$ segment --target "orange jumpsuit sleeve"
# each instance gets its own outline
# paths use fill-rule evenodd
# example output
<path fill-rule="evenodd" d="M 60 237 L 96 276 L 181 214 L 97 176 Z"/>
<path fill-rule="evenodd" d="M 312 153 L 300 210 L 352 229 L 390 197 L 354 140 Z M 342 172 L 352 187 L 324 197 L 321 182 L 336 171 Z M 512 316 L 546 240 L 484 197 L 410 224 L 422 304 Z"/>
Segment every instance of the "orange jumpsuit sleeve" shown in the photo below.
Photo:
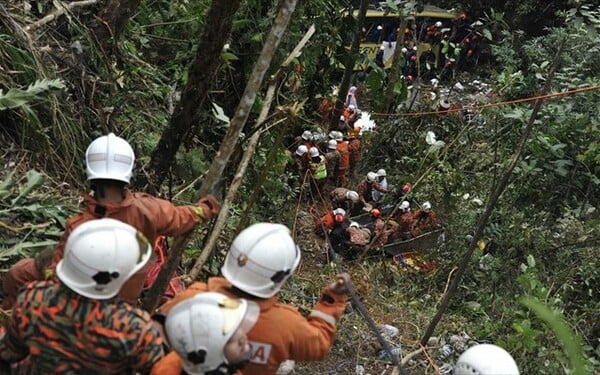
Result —
<path fill-rule="evenodd" d="M 307 319 L 303 318 L 299 319 L 297 324 L 291 324 L 287 325 L 290 329 L 290 333 L 293 337 L 291 347 L 290 359 L 301 361 L 310 361 L 323 359 L 328 353 L 333 343 L 337 327 L 337 323 L 345 309 L 346 296 L 329 293 L 328 288 L 324 288 L 320 299 Z"/>
<path fill-rule="evenodd" d="M 165 356 L 154 365 L 149 375 L 180 375 L 183 370 L 180 357 L 178 356 L 176 352 L 171 352 Z"/>
<path fill-rule="evenodd" d="M 188 205 L 189 206 L 176 206 L 166 200 L 154 197 L 144 193 L 133 193 L 136 200 L 136 205 L 142 205 L 152 219 L 158 234 L 170 236 L 177 236 L 185 233 L 193 229 L 195 225 L 201 222 L 205 222 L 204 218 L 205 214 L 200 207 Z M 136 226 L 136 223 L 132 222 L 131 225 Z"/>
<path fill-rule="evenodd" d="M 2 309 L 7 310 L 12 309 L 22 288 L 28 283 L 42 279 L 42 275 L 40 275 L 35 264 L 35 258 L 24 258 L 10 267 L 4 278 L 2 287 L 3 287 L 4 298 L 2 301 Z"/>

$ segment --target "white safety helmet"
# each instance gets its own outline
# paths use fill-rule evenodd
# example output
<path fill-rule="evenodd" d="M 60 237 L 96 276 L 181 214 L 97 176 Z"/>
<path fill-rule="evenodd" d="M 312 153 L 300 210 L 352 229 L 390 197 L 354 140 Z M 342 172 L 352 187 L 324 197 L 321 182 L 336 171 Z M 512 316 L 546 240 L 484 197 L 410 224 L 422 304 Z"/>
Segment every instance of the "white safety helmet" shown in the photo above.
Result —
<path fill-rule="evenodd" d="M 85 156 L 87 180 L 104 179 L 115 180 L 129 183 L 131 178 L 135 159 L 134 151 L 127 141 L 117 136 L 113 133 L 109 133 L 108 135 L 97 138 L 89 145 L 86 151 Z"/>
<path fill-rule="evenodd" d="M 143 234 L 130 225 L 118 220 L 110 218 L 102 218 L 88 221 L 76 227 L 69 235 L 66 242 L 64 256 L 57 266 L 56 272 L 59 279 L 68 287 L 82 296 L 95 299 L 108 299 L 117 295 L 124 283 L 147 263 L 152 253 L 150 244 Z"/>
<path fill-rule="evenodd" d="M 442 23 L 441 21 L 437 21 L 435 24 L 436 27 L 438 28 L 442 27 Z"/>
<path fill-rule="evenodd" d="M 432 208 L 431 202 L 427 201 L 422 204 L 422 210 L 425 212 L 430 212 Z"/>
<path fill-rule="evenodd" d="M 336 131 L 331 131 L 328 133 L 328 137 L 331 139 L 335 139 L 335 137 Z"/>
<path fill-rule="evenodd" d="M 270 223 L 257 223 L 245 229 L 234 239 L 221 270 L 224 277 L 237 288 L 251 295 L 262 298 L 269 298 L 278 293 L 285 282 L 295 271 L 300 261 L 301 253 L 291 236 L 289 230 L 285 225 Z"/>
<path fill-rule="evenodd" d="M 368 172 L 366 177 L 368 182 L 372 182 L 376 181 L 377 177 L 377 173 L 373 172 Z"/>
<path fill-rule="evenodd" d="M 333 210 L 333 214 L 336 215 L 340 215 L 344 216 L 346 215 L 346 211 L 344 209 L 340 208 L 337 208 Z"/>
<path fill-rule="evenodd" d="M 359 228 L 359 226 L 358 222 L 354 221 L 351 221 L 349 225 L 349 227 Z"/>
<path fill-rule="evenodd" d="M 220 293 L 212 292 L 206 292 L 197 294 L 174 305 L 166 316 L 164 325 L 166 336 L 171 346 L 181 359 L 183 369 L 190 375 L 204 374 L 226 366 L 229 362 L 225 354 L 225 348 L 228 342 L 234 335 L 238 329 L 242 329 L 244 333 L 248 332 L 256 322 L 260 313 L 258 304 L 242 299 L 232 299 Z"/>
<path fill-rule="evenodd" d="M 317 157 L 319 156 L 319 152 L 318 148 L 314 147 L 311 147 L 309 151 L 311 159 L 313 157 Z"/>
<path fill-rule="evenodd" d="M 308 147 L 305 145 L 301 145 L 299 146 L 298 146 L 295 152 L 296 155 L 301 156 L 305 155 L 308 151 Z"/>
<path fill-rule="evenodd" d="M 302 133 L 301 138 L 307 141 L 311 141 L 313 137 L 312 134 L 312 132 L 308 130 L 306 130 Z"/>
<path fill-rule="evenodd" d="M 491 344 L 479 344 L 470 348 L 461 354 L 454 368 L 454 375 L 519 375 L 519 370 L 517 364 L 509 353 L 501 347 Z"/>
<path fill-rule="evenodd" d="M 387 175 L 386 171 L 384 170 L 386 169 L 380 169 L 376 172 L 378 177 L 386 177 Z"/>
<path fill-rule="evenodd" d="M 406 212 L 410 211 L 410 203 L 407 201 L 403 201 L 399 206 L 399 210 L 402 212 Z"/>
<path fill-rule="evenodd" d="M 333 139 L 330 139 L 328 142 L 328 149 L 333 149 L 333 150 L 337 149 L 337 141 Z"/>
<path fill-rule="evenodd" d="M 339 131 L 335 131 L 334 138 L 335 140 L 339 142 L 339 141 L 343 141 L 343 133 Z"/>
<path fill-rule="evenodd" d="M 353 202 L 357 202 L 359 199 L 359 194 L 355 191 L 350 190 L 346 192 L 345 197 Z"/>
<path fill-rule="evenodd" d="M 406 49 L 408 48 L 403 48 L 402 47 L 401 52 L 405 54 L 408 50 Z"/>

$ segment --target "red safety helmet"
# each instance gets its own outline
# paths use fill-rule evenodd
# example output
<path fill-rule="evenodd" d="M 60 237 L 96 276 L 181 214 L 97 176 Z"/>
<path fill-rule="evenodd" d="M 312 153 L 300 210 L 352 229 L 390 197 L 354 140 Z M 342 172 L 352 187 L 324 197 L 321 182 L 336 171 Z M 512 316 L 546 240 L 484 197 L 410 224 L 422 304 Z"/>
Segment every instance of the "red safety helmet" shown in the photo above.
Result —
<path fill-rule="evenodd" d="M 412 188 L 411 184 L 408 183 L 406 184 L 402 187 L 402 191 L 406 194 L 408 194 L 412 189 Z"/>
<path fill-rule="evenodd" d="M 381 211 L 379 209 L 375 208 L 371 210 L 370 213 L 373 217 L 380 217 L 381 215 Z"/>
<path fill-rule="evenodd" d="M 340 214 L 336 214 L 334 218 L 335 222 L 340 223 L 342 223 L 344 220 L 344 216 Z"/>

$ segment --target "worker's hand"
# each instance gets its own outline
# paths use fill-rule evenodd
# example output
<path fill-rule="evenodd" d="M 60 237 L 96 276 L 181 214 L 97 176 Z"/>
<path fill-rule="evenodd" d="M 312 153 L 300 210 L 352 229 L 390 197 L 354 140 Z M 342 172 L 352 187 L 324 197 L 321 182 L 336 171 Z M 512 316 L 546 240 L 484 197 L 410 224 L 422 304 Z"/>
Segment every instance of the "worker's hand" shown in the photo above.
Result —
<path fill-rule="evenodd" d="M 220 204 L 216 198 L 210 194 L 200 199 L 197 203 L 197 206 L 203 210 L 204 215 L 204 219 L 208 221 L 210 220 L 218 214 L 220 210 Z"/>
<path fill-rule="evenodd" d="M 329 292 L 340 295 L 347 294 L 348 292 L 348 287 L 346 286 L 350 285 L 350 275 L 347 273 L 342 273 L 337 275 L 337 280 L 329 285 L 328 288 Z"/>

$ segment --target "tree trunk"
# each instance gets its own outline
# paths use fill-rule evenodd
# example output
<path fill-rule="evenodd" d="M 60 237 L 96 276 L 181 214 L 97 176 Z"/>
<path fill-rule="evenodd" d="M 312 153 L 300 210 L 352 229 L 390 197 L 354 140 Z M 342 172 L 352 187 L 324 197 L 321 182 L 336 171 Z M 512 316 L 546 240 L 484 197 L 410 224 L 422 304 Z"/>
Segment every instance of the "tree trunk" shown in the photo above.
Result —
<path fill-rule="evenodd" d="M 111 56 L 115 50 L 114 45 L 124 30 L 129 20 L 141 3 L 141 0 L 109 0 L 106 6 L 97 19 L 97 24 L 92 30 L 100 47 L 107 56 Z"/>
<path fill-rule="evenodd" d="M 392 65 L 388 74 L 388 82 L 384 92 L 384 96 L 381 109 L 381 112 L 393 111 L 391 108 L 395 101 L 395 96 L 394 89 L 400 75 L 401 62 L 405 61 L 403 56 L 401 59 L 401 51 L 403 46 L 404 34 L 404 30 L 406 27 L 406 17 L 404 17 L 400 9 L 400 23 L 396 45 L 392 59 Z"/>
<path fill-rule="evenodd" d="M 240 0 L 219 1 L 215 0 L 211 4 L 206 16 L 207 23 L 205 24 L 200 37 L 196 57 L 189 69 L 189 79 L 182 93 L 181 100 L 177 105 L 176 109 L 153 152 L 147 169 L 149 181 L 142 181 L 141 185 L 148 183 L 147 191 L 154 193 L 158 192 L 168 173 L 175 158 L 176 153 L 188 132 L 192 127 L 213 83 L 213 78 L 218 68 L 223 47 L 230 35 L 234 17 L 240 5 Z"/>
<path fill-rule="evenodd" d="M 263 79 L 270 65 L 273 56 L 287 27 L 298 0 L 283 0 L 280 9 L 253 70 L 240 102 L 232 119 L 229 128 L 211 165 L 195 198 L 197 199 L 212 192 L 218 183 L 239 139 L 242 130 L 255 101 L 257 93 L 261 87 Z M 165 289 L 170 278 L 178 264 L 182 253 L 191 236 L 192 231 L 175 239 L 167 260 L 163 266 L 154 284 L 144 299 L 143 306 L 147 311 L 153 311 Z M 204 256 L 208 257 L 208 252 Z"/>
<path fill-rule="evenodd" d="M 361 31 L 365 21 L 368 4 L 368 0 L 361 0 L 359 10 L 357 23 L 358 23 L 356 32 L 354 36 L 349 54 L 348 65 L 344 65 L 344 73 L 340 85 L 337 99 L 333 111 L 329 126 L 332 129 L 336 128 L 343 110 L 344 105 L 354 69 L 356 61 L 356 57 L 359 53 L 360 47 L 360 41 Z"/>

